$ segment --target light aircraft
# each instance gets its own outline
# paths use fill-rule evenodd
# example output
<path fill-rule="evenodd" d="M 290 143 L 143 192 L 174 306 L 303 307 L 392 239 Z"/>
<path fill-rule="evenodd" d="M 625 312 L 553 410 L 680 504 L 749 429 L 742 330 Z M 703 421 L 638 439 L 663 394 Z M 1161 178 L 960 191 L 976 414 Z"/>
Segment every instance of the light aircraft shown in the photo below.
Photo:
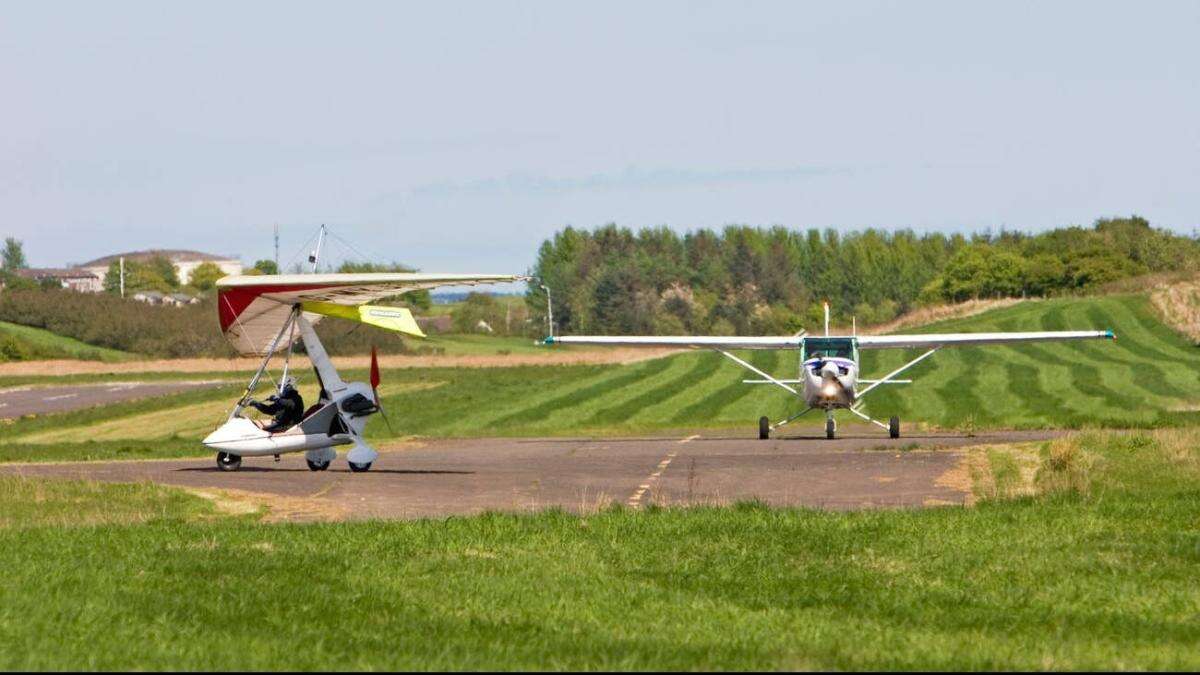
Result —
<path fill-rule="evenodd" d="M 424 338 L 409 309 L 368 304 L 407 292 L 451 285 L 470 285 L 524 281 L 524 275 L 493 275 L 397 273 L 228 276 L 216 282 L 219 321 L 222 332 L 240 354 L 263 356 L 260 366 L 225 422 L 202 441 L 217 452 L 217 466 L 223 470 L 238 470 L 243 457 L 305 452 L 308 466 L 312 471 L 325 471 L 336 457 L 335 446 L 351 445 L 346 457 L 352 472 L 368 471 L 379 454 L 362 439 L 368 416 L 382 412 L 376 391 L 379 383 L 377 362 L 372 354 L 371 383 L 342 381 L 312 326 L 323 317 L 335 317 Z M 300 340 L 313 366 L 320 386 L 319 400 L 306 411 L 300 423 L 275 433 L 242 415 L 274 355 L 284 351 L 283 374 L 279 379 L 280 394 L 287 376 L 294 343 Z"/>
<path fill-rule="evenodd" d="M 887 424 L 867 416 L 861 409 L 863 398 L 883 384 L 909 384 L 912 380 L 896 380 L 897 376 L 926 359 L 943 347 L 1089 339 L 1116 339 L 1112 331 L 1067 331 L 890 335 L 829 335 L 829 305 L 825 304 L 825 335 L 817 337 L 804 334 L 782 337 L 654 336 L 548 336 L 544 344 L 576 344 L 702 348 L 713 349 L 761 378 L 742 381 L 748 384 L 769 384 L 779 387 L 802 401 L 805 406 L 799 413 L 772 424 L 767 416 L 759 418 L 759 438 L 765 440 L 775 430 L 816 409 L 826 413 L 825 432 L 828 439 L 836 437 L 835 410 L 843 410 L 887 430 L 891 439 L 900 437 L 900 419 L 893 415 Z M 799 350 L 799 372 L 797 379 L 778 379 L 733 354 L 729 350 L 759 350 L 764 349 Z M 925 352 L 902 366 L 877 379 L 860 379 L 860 349 L 925 348 Z"/>

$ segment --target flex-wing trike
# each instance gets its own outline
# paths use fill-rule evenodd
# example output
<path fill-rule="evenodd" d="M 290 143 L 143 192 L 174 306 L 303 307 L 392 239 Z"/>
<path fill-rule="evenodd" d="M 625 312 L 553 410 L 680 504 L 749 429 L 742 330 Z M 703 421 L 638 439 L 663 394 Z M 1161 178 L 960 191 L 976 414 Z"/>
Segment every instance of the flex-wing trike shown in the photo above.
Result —
<path fill-rule="evenodd" d="M 367 303 L 412 291 L 447 285 L 470 285 L 519 281 L 526 279 L 516 275 L 466 275 L 399 273 L 357 274 L 263 275 L 226 277 L 218 281 L 218 312 L 222 331 L 240 353 L 263 356 L 261 364 L 225 422 L 204 439 L 204 444 L 217 451 L 217 466 L 224 471 L 238 470 L 244 457 L 275 456 L 303 451 L 310 471 L 326 471 L 337 456 L 336 447 L 349 446 L 346 458 L 352 472 L 367 472 L 379 454 L 362 437 L 369 417 L 382 411 L 377 392 L 380 374 L 373 354 L 370 382 L 345 382 L 338 373 L 312 325 L 326 316 L 351 320 L 400 333 L 425 337 L 407 308 L 371 305 Z M 280 391 L 289 372 L 295 342 L 301 341 L 314 370 L 321 391 L 316 402 L 306 410 L 298 423 L 281 430 L 272 429 L 245 416 L 245 410 L 274 356 L 283 352 L 283 374 L 279 381 Z"/>

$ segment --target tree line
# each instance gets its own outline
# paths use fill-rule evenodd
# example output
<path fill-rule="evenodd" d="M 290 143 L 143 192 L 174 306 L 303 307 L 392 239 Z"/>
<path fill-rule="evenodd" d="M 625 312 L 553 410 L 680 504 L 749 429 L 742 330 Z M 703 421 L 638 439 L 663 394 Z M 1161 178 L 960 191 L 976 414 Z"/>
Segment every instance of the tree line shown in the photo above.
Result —
<path fill-rule="evenodd" d="M 590 230 L 567 227 L 540 245 L 532 272 L 542 283 L 530 285 L 526 298 L 535 332 L 546 326 L 545 284 L 552 294 L 555 330 L 563 333 L 744 334 L 784 333 L 819 324 L 823 300 L 869 324 L 884 322 L 919 305 L 989 297 L 1044 296 L 1088 291 L 1112 281 L 1142 274 L 1200 268 L 1200 241 L 1154 228 L 1142 217 L 1100 219 L 1090 227 L 1074 226 L 1037 234 L 1007 231 L 969 235 L 869 229 L 851 232 L 734 226 L 678 233 L 666 227 L 632 229 L 610 225 Z"/>

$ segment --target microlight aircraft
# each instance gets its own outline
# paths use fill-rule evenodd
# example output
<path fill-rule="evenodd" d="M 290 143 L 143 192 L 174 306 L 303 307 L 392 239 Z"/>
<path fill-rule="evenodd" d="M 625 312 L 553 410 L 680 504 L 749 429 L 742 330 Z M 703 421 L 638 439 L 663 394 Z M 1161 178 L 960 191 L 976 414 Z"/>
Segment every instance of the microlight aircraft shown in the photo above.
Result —
<path fill-rule="evenodd" d="M 742 381 L 748 384 L 767 384 L 779 387 L 800 400 L 806 406 L 791 417 L 772 423 L 766 415 L 759 419 L 759 438 L 765 440 L 777 429 L 814 410 L 825 411 L 825 436 L 832 440 L 836 435 L 835 410 L 845 410 L 866 421 L 887 430 L 891 438 L 900 438 L 900 419 L 893 415 L 886 424 L 870 417 L 861 410 L 863 399 L 880 385 L 911 384 L 911 380 L 894 379 L 944 347 L 1090 339 L 1116 339 L 1112 330 L 891 335 L 829 335 L 829 305 L 825 304 L 825 334 L 820 337 L 803 334 L 783 337 L 767 336 L 741 337 L 695 336 L 548 336 L 545 344 L 579 344 L 627 346 L 708 348 L 714 350 L 761 378 Z M 733 354 L 729 350 L 769 350 L 774 349 L 799 351 L 799 372 L 797 379 L 778 379 Z M 860 349 L 922 348 L 927 350 L 902 366 L 877 379 L 860 379 Z"/>
<path fill-rule="evenodd" d="M 407 308 L 368 304 L 405 293 L 438 287 L 514 282 L 527 279 L 517 275 L 429 274 L 421 273 L 361 273 L 236 276 L 224 277 L 217 282 L 218 317 L 222 332 L 240 354 L 263 356 L 263 361 L 224 423 L 202 441 L 217 452 L 217 466 L 223 470 L 238 470 L 244 457 L 305 452 L 309 470 L 325 471 L 336 457 L 335 446 L 350 446 L 345 459 L 353 472 L 368 471 L 379 454 L 362 439 L 368 417 L 382 411 L 377 393 L 379 372 L 373 352 L 370 382 L 343 382 L 312 326 L 324 317 L 336 317 L 414 336 L 425 337 Z M 305 412 L 300 422 L 284 430 L 270 431 L 243 413 L 273 357 L 283 351 L 283 372 L 278 385 L 280 393 L 287 378 L 294 342 L 301 341 L 314 369 L 320 389 L 318 400 Z"/>

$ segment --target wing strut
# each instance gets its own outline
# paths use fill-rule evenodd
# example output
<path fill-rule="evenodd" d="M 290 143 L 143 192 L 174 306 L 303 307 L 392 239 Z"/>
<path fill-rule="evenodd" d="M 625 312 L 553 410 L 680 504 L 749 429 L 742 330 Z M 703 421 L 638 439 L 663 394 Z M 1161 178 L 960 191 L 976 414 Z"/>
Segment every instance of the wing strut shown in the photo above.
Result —
<path fill-rule="evenodd" d="M 748 362 L 724 350 L 715 350 L 736 363 L 766 379 L 769 382 L 779 386 L 796 396 L 802 398 L 801 394 L 795 389 L 782 381 L 775 378 L 754 366 Z"/>
<path fill-rule="evenodd" d="M 244 408 L 247 400 L 251 397 L 267 367 L 280 341 L 292 328 L 297 318 L 299 311 L 298 307 L 293 309 L 280 330 L 273 339 L 260 366 L 250 381 L 245 391 L 231 412 L 228 419 L 236 418 Z"/>

